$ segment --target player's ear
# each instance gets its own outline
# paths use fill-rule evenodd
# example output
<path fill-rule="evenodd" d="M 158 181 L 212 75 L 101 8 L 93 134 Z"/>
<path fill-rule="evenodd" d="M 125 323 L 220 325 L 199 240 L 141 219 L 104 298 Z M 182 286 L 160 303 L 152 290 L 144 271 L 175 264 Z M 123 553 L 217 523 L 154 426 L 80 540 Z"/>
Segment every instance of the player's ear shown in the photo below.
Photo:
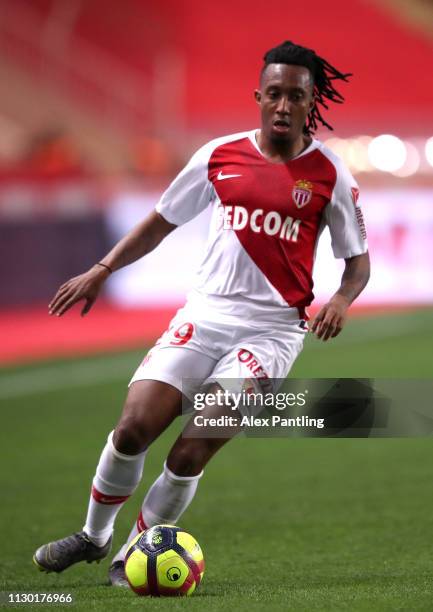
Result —
<path fill-rule="evenodd" d="M 257 89 L 254 92 L 254 96 L 257 103 L 258 104 L 260 105 L 261 101 L 261 91 Z"/>
<path fill-rule="evenodd" d="M 309 114 L 312 111 L 316 103 L 316 96 L 313 94 L 309 103 Z"/>

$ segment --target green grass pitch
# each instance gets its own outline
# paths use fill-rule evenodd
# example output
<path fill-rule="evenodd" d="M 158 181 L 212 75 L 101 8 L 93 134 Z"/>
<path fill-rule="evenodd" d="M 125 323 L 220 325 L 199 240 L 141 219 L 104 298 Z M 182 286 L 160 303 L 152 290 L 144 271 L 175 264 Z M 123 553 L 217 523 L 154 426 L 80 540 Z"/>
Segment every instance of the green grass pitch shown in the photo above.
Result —
<path fill-rule="evenodd" d="M 232 442 L 209 464 L 196 498 L 180 523 L 203 545 L 207 567 L 203 583 L 196 594 L 189 599 L 137 598 L 131 591 L 106 587 L 107 560 L 99 565 L 80 564 L 59 575 L 40 574 L 31 563 L 32 553 L 38 545 L 82 528 L 91 478 L 107 433 L 115 424 L 123 401 L 127 381 L 142 353 L 132 352 L 4 369 L 0 374 L 1 431 L 2 447 L 0 520 L 1 538 L 0 577 L 2 591 L 73 593 L 75 604 L 71 610 L 181 610 L 208 611 L 235 610 L 330 611 L 433 610 L 433 445 L 431 439 L 240 439 Z M 341 337 L 324 345 L 310 337 L 291 375 L 302 377 L 433 377 L 433 310 L 351 319 Z M 158 474 L 178 426 L 174 426 L 151 447 L 142 484 L 119 515 L 115 535 L 115 548 L 120 545 L 135 517 L 145 490 Z M 26 606 L 26 609 L 51 609 L 55 606 Z"/>

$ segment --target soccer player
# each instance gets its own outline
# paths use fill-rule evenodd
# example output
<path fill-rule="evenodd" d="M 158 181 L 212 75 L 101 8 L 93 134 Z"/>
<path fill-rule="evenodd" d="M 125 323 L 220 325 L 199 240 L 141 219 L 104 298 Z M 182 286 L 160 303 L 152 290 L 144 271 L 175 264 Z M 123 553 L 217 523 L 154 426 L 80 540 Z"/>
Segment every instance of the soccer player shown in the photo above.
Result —
<path fill-rule="evenodd" d="M 191 398 L 197 389 L 191 379 L 212 384 L 215 391 L 229 380 L 242 387 L 244 380 L 285 378 L 302 347 L 306 331 L 306 308 L 313 299 L 312 269 L 318 239 L 325 224 L 330 228 L 334 256 L 346 260 L 340 287 L 315 317 L 310 330 L 323 341 L 336 337 L 343 327 L 349 307 L 369 281 L 369 261 L 364 224 L 358 200 L 359 188 L 342 161 L 313 136 L 319 123 L 332 129 L 321 114 L 331 101 L 341 103 L 343 98 L 333 83 L 347 81 L 350 74 L 340 72 L 313 51 L 287 41 L 265 53 L 258 90 L 254 94 L 261 113 L 261 128 L 218 138 L 200 148 L 162 196 L 154 211 L 130 232 L 97 265 L 61 286 L 49 307 L 50 314 L 61 316 L 80 300 L 86 300 L 81 314 L 88 313 L 108 275 L 152 251 L 167 235 L 211 205 L 213 210 L 208 242 L 195 287 L 169 327 L 133 375 L 121 418 L 102 451 L 94 476 L 85 524 L 80 532 L 40 547 L 33 558 L 41 570 L 60 572 L 76 562 L 101 560 L 110 553 L 114 522 L 119 511 L 140 482 L 148 448 L 181 412 L 182 396 Z M 144 528 L 163 523 L 176 524 L 194 496 L 205 465 L 228 439 L 198 436 L 192 437 L 179 436 L 169 453 L 161 474 L 147 493 L 128 541 Z M 125 544 L 115 556 L 109 570 L 110 583 L 125 586 L 124 563 Z M 195 425 L 187 424 L 190 435 Z"/>

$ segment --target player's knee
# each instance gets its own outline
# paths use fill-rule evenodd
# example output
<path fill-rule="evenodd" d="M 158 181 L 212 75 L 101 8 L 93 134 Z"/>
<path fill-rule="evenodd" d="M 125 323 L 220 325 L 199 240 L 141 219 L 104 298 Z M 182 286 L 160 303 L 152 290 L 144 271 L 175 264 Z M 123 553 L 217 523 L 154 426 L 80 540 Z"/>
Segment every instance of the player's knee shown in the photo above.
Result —
<path fill-rule="evenodd" d="M 129 416 L 121 419 L 115 429 L 113 437 L 113 443 L 116 449 L 117 450 L 122 453 L 131 455 L 140 453 L 146 449 L 150 442 L 148 438 L 148 433 L 146 428 L 141 421 L 133 416 Z"/>
<path fill-rule="evenodd" d="M 172 472 L 179 476 L 194 476 L 200 474 L 212 454 L 206 440 L 182 440 L 182 442 L 175 445 L 170 452 L 167 459 L 167 466 Z"/>

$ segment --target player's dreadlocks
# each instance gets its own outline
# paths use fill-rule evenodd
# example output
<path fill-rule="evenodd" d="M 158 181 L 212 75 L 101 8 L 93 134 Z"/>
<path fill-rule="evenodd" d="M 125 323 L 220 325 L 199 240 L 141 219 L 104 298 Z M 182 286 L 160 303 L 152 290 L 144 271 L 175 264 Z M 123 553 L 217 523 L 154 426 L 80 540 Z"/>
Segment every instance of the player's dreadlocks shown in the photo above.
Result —
<path fill-rule="evenodd" d="M 333 130 L 332 126 L 325 121 L 318 106 L 319 104 L 328 110 L 327 100 L 339 104 L 344 103 L 344 97 L 333 86 L 332 81 L 337 80 L 348 81 L 348 77 L 353 75 L 350 73 L 343 73 L 339 71 L 324 59 L 317 55 L 314 50 L 294 44 L 290 41 L 286 41 L 266 52 L 263 59 L 265 63 L 263 70 L 271 63 L 278 63 L 304 66 L 309 69 L 313 77 L 314 87 L 313 91 L 315 98 L 315 104 L 308 116 L 304 131 L 307 134 L 312 134 L 317 130 L 318 122 L 329 129 Z"/>

